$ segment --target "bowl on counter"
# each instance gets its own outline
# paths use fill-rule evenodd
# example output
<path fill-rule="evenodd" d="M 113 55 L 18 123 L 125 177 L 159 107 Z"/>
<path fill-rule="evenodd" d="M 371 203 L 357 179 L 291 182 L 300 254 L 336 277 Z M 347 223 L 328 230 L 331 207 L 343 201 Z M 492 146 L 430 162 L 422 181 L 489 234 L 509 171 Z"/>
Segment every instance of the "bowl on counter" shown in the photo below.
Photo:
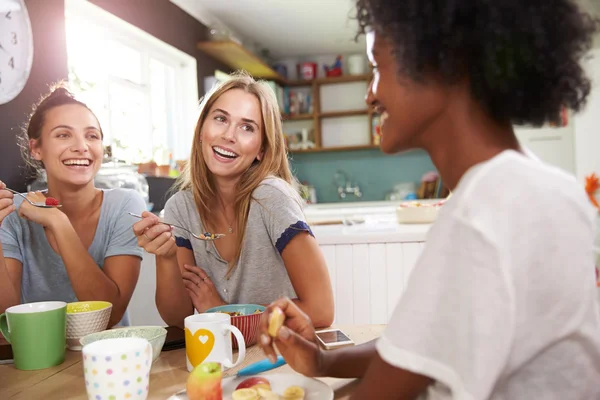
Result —
<path fill-rule="evenodd" d="M 112 303 L 104 301 L 82 301 L 67 303 L 66 320 L 66 335 L 67 349 L 77 351 L 81 350 L 80 338 L 92 333 L 103 331 L 107 328 L 113 307 Z"/>
<path fill-rule="evenodd" d="M 132 326 L 128 327 L 121 327 L 94 333 L 87 335 L 80 339 L 81 347 L 99 340 L 118 338 L 142 338 L 147 340 L 150 342 L 152 349 L 152 362 L 156 361 L 161 352 L 166 339 L 167 331 L 165 328 L 158 326 Z"/>
<path fill-rule="evenodd" d="M 229 314 L 231 317 L 231 324 L 240 330 L 244 339 L 246 347 L 250 347 L 256 343 L 258 336 L 258 331 L 260 319 L 266 307 L 254 304 L 229 304 L 208 309 L 204 313 L 213 313 L 217 312 Z M 232 334 L 232 343 L 233 349 L 238 349 L 238 342 Z"/>
<path fill-rule="evenodd" d="M 437 218 L 440 209 L 443 204 L 443 201 L 432 203 L 424 203 L 416 201 L 402 202 L 397 208 L 396 211 L 397 222 L 400 224 L 426 224 L 433 223 Z"/>

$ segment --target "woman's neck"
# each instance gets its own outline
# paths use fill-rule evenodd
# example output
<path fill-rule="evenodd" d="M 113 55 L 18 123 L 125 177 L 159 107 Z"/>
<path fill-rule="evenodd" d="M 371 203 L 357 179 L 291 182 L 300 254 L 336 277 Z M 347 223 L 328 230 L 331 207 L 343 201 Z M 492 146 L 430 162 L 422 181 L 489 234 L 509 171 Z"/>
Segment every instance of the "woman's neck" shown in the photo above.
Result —
<path fill-rule="evenodd" d="M 501 124 L 491 119 L 479 105 L 468 99 L 461 101 L 451 101 L 448 109 L 433 122 L 430 128 L 419 140 L 419 145 L 426 150 L 442 178 L 445 186 L 451 190 L 455 189 L 463 175 L 472 167 L 482 162 L 489 160 L 505 150 L 521 151 L 519 143 L 509 122 Z"/>
<path fill-rule="evenodd" d="M 93 210 L 98 206 L 98 195 L 100 190 L 95 188 L 93 181 L 84 186 L 70 187 L 57 182 L 49 177 L 48 180 L 48 195 L 59 200 L 62 206 L 61 211 L 65 213 L 71 220 L 76 220 L 88 215 L 92 214 Z"/>
<path fill-rule="evenodd" d="M 233 208 L 235 204 L 236 196 L 236 189 L 239 179 L 235 180 L 231 180 L 215 179 L 217 200 L 221 206 L 228 210 Z"/>

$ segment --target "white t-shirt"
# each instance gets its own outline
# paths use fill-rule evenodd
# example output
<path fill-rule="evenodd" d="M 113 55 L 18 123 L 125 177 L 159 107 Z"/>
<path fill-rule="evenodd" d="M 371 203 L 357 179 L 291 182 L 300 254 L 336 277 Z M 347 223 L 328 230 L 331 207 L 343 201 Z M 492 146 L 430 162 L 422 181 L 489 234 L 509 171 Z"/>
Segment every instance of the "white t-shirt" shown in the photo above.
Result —
<path fill-rule="evenodd" d="M 424 398 L 434 400 L 448 399 L 461 400 L 585 400 L 600 399 L 600 312 L 596 290 L 593 256 L 594 212 L 581 187 L 569 174 L 513 151 L 505 151 L 492 159 L 470 169 L 463 177 L 428 234 L 426 245 L 409 280 L 408 286 L 377 346 L 378 353 L 388 364 L 433 378 L 437 382 L 429 387 Z"/>

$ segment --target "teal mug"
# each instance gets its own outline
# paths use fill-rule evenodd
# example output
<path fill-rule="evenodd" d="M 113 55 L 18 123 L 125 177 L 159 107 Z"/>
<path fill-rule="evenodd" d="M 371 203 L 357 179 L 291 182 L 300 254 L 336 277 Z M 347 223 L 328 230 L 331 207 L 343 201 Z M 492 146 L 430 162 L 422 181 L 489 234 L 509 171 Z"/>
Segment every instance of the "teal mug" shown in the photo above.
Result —
<path fill-rule="evenodd" d="M 7 309 L 5 313 L 0 315 L 0 331 L 7 341 L 11 344 L 12 348 L 15 367 L 20 370 L 37 370 L 51 367 L 61 364 L 65 359 L 66 336 L 66 303 L 58 301 L 30 303 L 14 306 Z"/>

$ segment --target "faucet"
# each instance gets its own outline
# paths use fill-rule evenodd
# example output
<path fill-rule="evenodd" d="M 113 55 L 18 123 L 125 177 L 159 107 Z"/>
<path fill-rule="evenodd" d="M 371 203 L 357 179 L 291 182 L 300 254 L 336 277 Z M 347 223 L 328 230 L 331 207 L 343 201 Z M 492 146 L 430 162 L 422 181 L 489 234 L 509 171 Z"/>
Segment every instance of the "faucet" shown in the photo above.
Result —
<path fill-rule="evenodd" d="M 352 184 L 348 176 L 344 171 L 338 170 L 334 175 L 334 184 L 336 185 L 339 197 L 343 199 L 349 194 L 353 194 L 354 196 L 358 198 L 362 197 L 362 193 L 358 184 L 356 183 Z"/>

